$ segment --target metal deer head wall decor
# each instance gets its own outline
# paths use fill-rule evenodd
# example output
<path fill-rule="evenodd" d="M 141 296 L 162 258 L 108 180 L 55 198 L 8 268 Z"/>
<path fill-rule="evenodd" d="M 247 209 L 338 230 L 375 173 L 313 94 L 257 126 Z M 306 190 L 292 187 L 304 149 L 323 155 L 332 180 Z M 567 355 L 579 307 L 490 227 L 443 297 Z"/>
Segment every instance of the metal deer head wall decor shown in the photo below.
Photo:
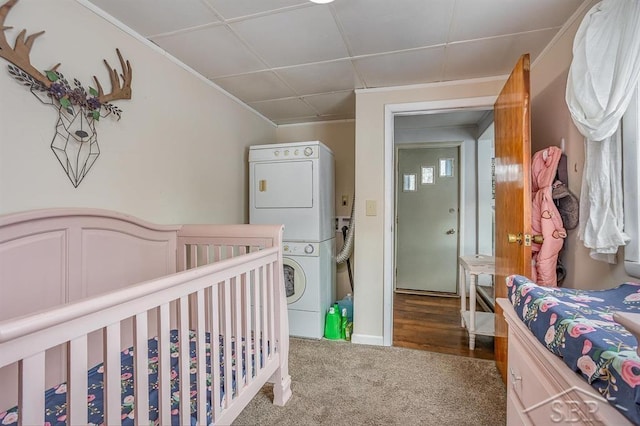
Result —
<path fill-rule="evenodd" d="M 9 74 L 22 84 L 29 87 L 31 92 L 43 103 L 53 105 L 58 111 L 56 131 L 51 144 L 52 149 L 73 185 L 77 187 L 86 175 L 100 154 L 94 122 L 113 113 L 119 119 L 122 111 L 110 102 L 122 99 L 131 99 L 132 68 L 129 62 L 124 60 L 119 50 L 116 49 L 122 70 L 121 75 L 104 60 L 111 80 L 111 92 L 105 94 L 97 78 L 93 77 L 96 88 L 89 87 L 88 92 L 76 78 L 72 86 L 58 69 L 60 63 L 42 73 L 31 64 L 29 54 L 35 39 L 44 33 L 43 31 L 26 36 L 25 28 L 17 35 L 13 49 L 6 40 L 5 31 L 13 27 L 4 26 L 5 19 L 18 0 L 9 0 L 0 7 L 0 57 L 8 61 Z"/>

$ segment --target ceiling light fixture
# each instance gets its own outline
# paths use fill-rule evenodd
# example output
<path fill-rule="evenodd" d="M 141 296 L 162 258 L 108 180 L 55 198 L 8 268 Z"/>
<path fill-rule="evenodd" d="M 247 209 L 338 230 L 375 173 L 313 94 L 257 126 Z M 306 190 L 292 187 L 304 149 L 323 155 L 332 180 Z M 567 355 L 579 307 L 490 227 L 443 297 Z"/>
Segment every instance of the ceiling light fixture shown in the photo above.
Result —
<path fill-rule="evenodd" d="M 319 4 L 326 4 L 331 2 L 335 0 L 310 0 L 311 2 Z"/>

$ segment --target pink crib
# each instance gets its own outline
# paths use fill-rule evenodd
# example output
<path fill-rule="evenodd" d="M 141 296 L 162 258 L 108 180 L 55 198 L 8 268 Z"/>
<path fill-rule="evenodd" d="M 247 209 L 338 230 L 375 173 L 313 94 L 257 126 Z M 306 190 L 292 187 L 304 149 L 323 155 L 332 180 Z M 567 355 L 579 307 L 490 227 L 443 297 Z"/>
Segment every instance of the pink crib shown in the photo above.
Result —
<path fill-rule="evenodd" d="M 50 416 L 68 424 L 113 423 L 158 424 L 230 424 L 267 381 L 273 383 L 274 404 L 285 405 L 291 394 L 288 367 L 288 327 L 286 301 L 282 279 L 282 226 L 253 225 L 200 225 L 158 226 L 124 214 L 92 209 L 54 209 L 11 214 L 0 218 L 0 384 L 0 411 L 5 423 L 44 424 Z M 62 394 L 62 402 L 48 408 L 50 394 Z M 101 373 L 99 393 L 88 371 Z M 131 394 L 123 397 L 125 375 L 131 384 Z M 131 359 L 130 373 L 123 374 L 126 359 Z M 154 357 L 147 356 L 153 345 Z"/>

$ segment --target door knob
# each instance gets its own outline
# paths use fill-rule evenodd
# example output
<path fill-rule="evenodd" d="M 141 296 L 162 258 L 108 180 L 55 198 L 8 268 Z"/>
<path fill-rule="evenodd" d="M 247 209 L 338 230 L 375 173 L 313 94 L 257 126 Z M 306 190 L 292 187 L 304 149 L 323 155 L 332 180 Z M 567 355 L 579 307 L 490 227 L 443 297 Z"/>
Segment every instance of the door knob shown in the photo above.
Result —
<path fill-rule="evenodd" d="M 518 233 L 519 234 L 508 233 L 508 243 L 517 243 L 520 245 L 524 244 L 526 246 L 530 246 L 532 241 L 537 244 L 541 244 L 545 241 L 543 235 L 534 235 Z"/>
<path fill-rule="evenodd" d="M 447 236 L 448 235 L 449 235 L 455 234 L 455 229 L 452 228 L 446 231 Z"/>
<path fill-rule="evenodd" d="M 511 243 L 517 243 L 521 245 L 523 240 L 523 237 L 521 233 L 516 234 L 510 233 L 508 235 L 508 242 Z"/>

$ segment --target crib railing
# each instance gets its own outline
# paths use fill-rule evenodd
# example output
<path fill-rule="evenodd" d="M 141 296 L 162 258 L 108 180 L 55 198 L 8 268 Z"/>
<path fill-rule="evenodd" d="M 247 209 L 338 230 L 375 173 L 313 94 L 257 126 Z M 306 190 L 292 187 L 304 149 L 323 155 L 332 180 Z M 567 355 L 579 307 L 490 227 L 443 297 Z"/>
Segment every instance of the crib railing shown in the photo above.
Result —
<path fill-rule="evenodd" d="M 104 392 L 104 424 L 121 423 L 121 350 L 134 346 L 134 416 L 136 423 L 148 424 L 149 415 L 148 338 L 158 338 L 158 415 L 160 424 L 171 424 L 171 400 L 177 397 L 171 394 L 170 335 L 172 327 L 178 329 L 179 388 L 180 424 L 191 424 L 191 371 L 196 370 L 197 424 L 225 422 L 235 417 L 267 379 L 274 381 L 274 403 L 284 404 L 289 396 L 287 355 L 288 351 L 288 324 L 282 277 L 281 226 L 252 227 L 252 236 L 237 238 L 249 229 L 232 229 L 249 225 L 228 225 L 220 227 L 185 226 L 178 233 L 178 268 L 188 270 L 17 319 L 0 322 L 0 367 L 18 363 L 18 416 L 20 424 L 43 424 L 45 408 L 45 351 L 63 344 L 66 358 L 65 378 L 67 390 L 66 424 L 87 424 L 87 371 L 97 346 L 91 344 L 90 336 L 101 335 L 100 353 L 97 357 L 103 362 Z M 210 336 L 211 373 L 207 373 L 206 333 Z M 190 354 L 190 333 L 194 337 L 197 356 L 192 360 Z M 224 355 L 223 361 L 218 368 L 221 349 Z M 211 389 L 211 399 L 207 401 L 207 389 Z M 244 340 L 247 350 L 240 350 Z M 221 335 L 222 347 L 217 344 Z M 231 351 L 235 341 L 235 354 Z"/>

